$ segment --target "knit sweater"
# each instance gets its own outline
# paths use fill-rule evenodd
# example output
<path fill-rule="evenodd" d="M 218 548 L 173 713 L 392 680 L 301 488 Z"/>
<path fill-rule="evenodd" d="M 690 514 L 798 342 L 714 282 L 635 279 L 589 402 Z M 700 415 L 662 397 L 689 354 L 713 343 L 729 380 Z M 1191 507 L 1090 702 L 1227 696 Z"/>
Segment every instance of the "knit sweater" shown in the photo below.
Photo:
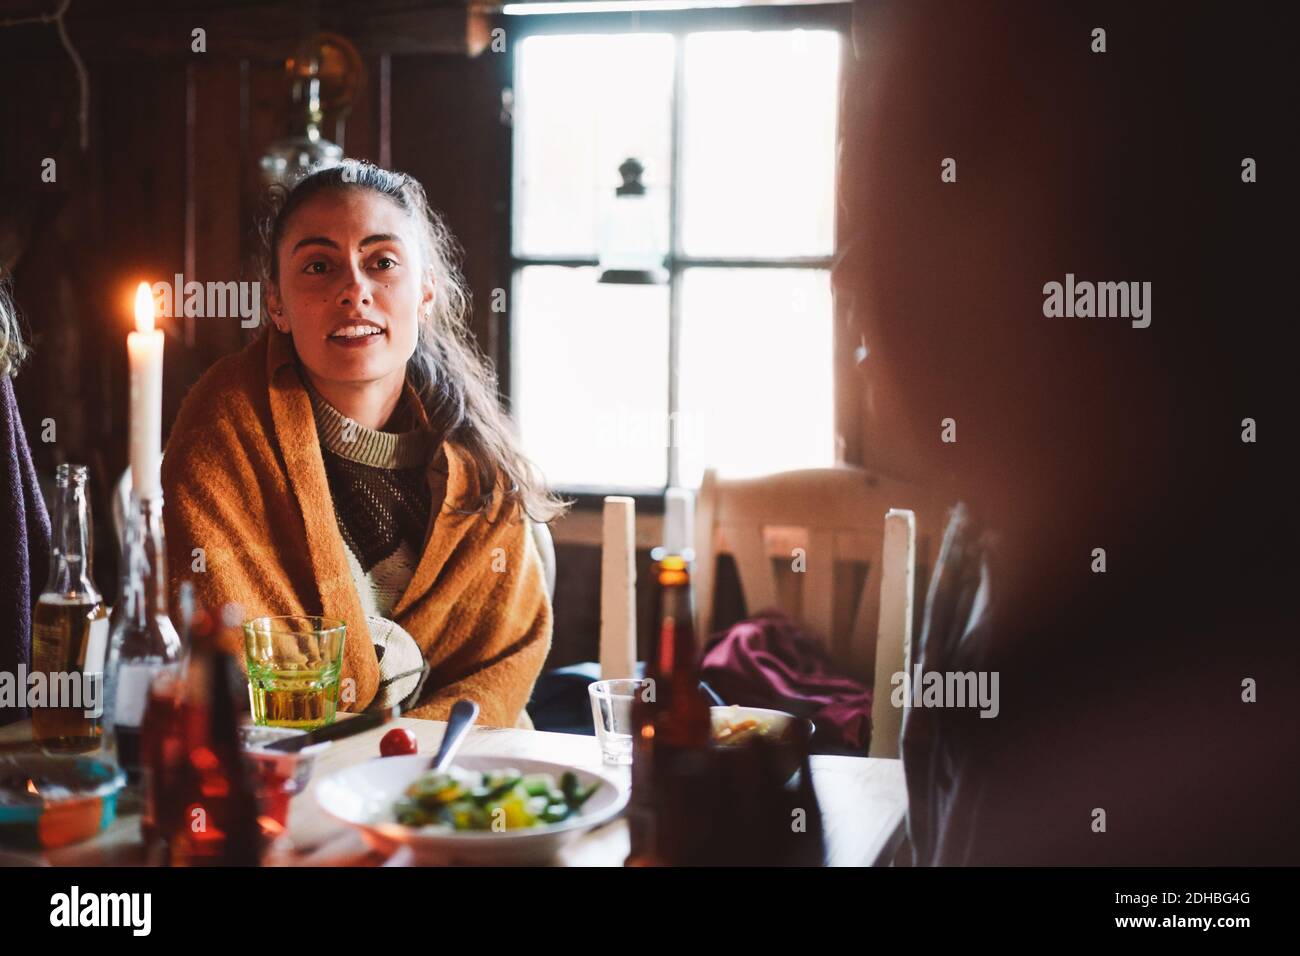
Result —
<path fill-rule="evenodd" d="M 447 464 L 441 448 L 431 464 L 436 437 L 425 426 L 418 399 L 409 387 L 388 425 L 402 431 L 379 431 L 365 427 L 341 414 L 303 377 L 311 400 L 333 505 L 347 551 L 348 562 L 365 612 L 387 619 L 411 580 L 430 526 L 430 516 L 440 509 L 446 492 Z"/>
<path fill-rule="evenodd" d="M 291 337 L 270 328 L 247 348 L 216 363 L 188 393 L 170 434 L 163 464 L 166 527 L 173 594 L 185 579 L 193 581 L 199 601 L 210 608 L 237 602 L 246 616 L 313 613 L 344 620 L 346 626 L 340 707 L 354 712 L 366 708 L 379 690 L 379 661 L 336 515 L 310 398 L 299 377 Z M 430 667 L 424 695 L 410 716 L 446 719 L 455 700 L 466 696 L 481 705 L 481 723 L 492 726 L 528 725 L 524 708 L 549 649 L 552 617 L 540 557 L 518 508 L 508 510 L 499 489 L 486 513 L 469 513 L 480 492 L 477 469 L 466 451 L 450 439 L 440 447 L 446 466 L 446 497 L 421 548 L 412 577 L 391 611 L 391 618 L 414 638 Z"/>

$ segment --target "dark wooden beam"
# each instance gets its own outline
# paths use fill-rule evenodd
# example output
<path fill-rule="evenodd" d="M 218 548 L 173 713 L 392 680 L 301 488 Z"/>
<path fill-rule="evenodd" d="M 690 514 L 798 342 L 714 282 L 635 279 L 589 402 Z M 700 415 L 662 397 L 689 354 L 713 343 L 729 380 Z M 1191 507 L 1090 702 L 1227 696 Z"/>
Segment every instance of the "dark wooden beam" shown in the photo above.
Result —
<path fill-rule="evenodd" d="M 469 53 L 480 43 L 482 31 L 478 13 L 471 13 L 467 0 L 368 0 L 364 5 L 348 0 L 272 0 L 181 0 L 175 3 L 146 0 L 107 1 L 73 3 L 67 15 L 67 29 L 73 43 L 84 59 L 110 62 L 145 57 L 155 60 L 182 60 L 199 56 L 224 59 L 263 61 L 282 60 L 313 32 L 337 32 L 352 41 L 362 54 Z M 0 30 L 0 53 L 21 58 L 42 58 L 63 54 L 58 44 L 29 44 L 32 31 L 54 31 L 51 25 L 33 24 Z M 53 0 L 42 5 L 20 4 L 20 14 L 27 17 L 54 10 Z M 206 31 L 206 53 L 192 52 L 192 32 L 196 27 Z"/>

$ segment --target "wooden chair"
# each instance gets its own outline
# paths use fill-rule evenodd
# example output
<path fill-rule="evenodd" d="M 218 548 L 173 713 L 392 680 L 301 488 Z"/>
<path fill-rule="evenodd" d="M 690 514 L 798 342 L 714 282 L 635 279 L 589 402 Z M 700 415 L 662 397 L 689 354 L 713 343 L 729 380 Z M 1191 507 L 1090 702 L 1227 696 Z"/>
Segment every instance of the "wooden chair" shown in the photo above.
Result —
<path fill-rule="evenodd" d="M 842 673 L 874 686 L 870 755 L 897 757 L 901 710 L 890 705 L 891 676 L 905 669 L 916 612 L 918 534 L 914 512 L 893 507 L 920 501 L 915 486 L 857 468 L 841 467 L 787 472 L 753 479 L 721 480 L 713 469 L 705 473 L 696 508 L 695 582 L 698 634 L 711 633 L 718 554 L 733 555 L 749 615 L 770 607 L 783 610 L 826 643 L 831 659 Z M 929 566 L 929 533 L 921 536 L 923 567 Z"/>

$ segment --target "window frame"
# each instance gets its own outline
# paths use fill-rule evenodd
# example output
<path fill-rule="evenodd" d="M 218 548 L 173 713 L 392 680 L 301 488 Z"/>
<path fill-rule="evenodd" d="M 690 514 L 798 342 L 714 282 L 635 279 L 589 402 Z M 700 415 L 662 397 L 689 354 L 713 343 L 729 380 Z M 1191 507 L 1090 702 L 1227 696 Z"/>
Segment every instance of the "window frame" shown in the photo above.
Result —
<path fill-rule="evenodd" d="M 511 111 L 521 102 L 514 92 L 515 45 L 527 37 L 544 35 L 670 33 L 674 41 L 674 70 L 671 104 L 671 152 L 669 212 L 669 248 L 663 263 L 669 274 L 668 418 L 670 426 L 665 486 L 620 486 L 558 485 L 551 489 L 584 510 L 602 508 L 605 495 L 627 495 L 635 498 L 638 510 L 661 513 L 664 490 L 680 481 L 675 412 L 680 396 L 681 289 L 684 271 L 693 268 L 785 268 L 818 270 L 830 275 L 841 248 L 838 209 L 833 230 L 833 248 L 828 255 L 795 257 L 739 257 L 689 256 L 682 251 L 679 206 L 683 108 L 684 38 L 687 33 L 742 30 L 783 31 L 798 29 L 830 30 L 840 35 L 841 52 L 839 86 L 840 104 L 851 50 L 852 3 L 843 2 L 779 5 L 656 11 L 499 16 L 498 21 L 507 33 L 505 82 Z M 502 254 L 508 269 L 508 308 L 497 334 L 499 382 L 504 403 L 513 410 L 519 356 L 513 347 L 515 312 L 521 270 L 531 266 L 598 267 L 599 259 L 592 257 L 519 255 L 516 251 L 517 139 L 511 126 L 507 220 L 509 224 Z M 832 319 L 838 329 L 833 337 L 834 427 L 837 436 L 842 434 L 844 403 L 840 399 L 841 339 L 832 282 Z M 843 138 L 843 109 L 838 108 L 837 136 Z"/>

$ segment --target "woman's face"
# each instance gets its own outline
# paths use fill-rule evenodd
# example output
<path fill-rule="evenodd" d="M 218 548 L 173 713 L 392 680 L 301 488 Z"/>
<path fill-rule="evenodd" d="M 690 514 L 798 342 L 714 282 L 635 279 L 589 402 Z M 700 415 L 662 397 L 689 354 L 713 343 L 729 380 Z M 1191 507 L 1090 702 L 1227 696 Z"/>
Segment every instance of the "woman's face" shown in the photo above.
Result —
<path fill-rule="evenodd" d="M 434 289 L 423 260 L 417 226 L 403 209 L 385 196 L 363 188 L 345 188 L 321 192 L 297 208 L 286 225 L 278 245 L 278 285 L 267 294 L 273 320 L 281 331 L 291 332 L 299 358 L 315 378 L 343 385 L 404 380 L 406 363 L 416 348 L 419 317 L 432 308 Z"/>

